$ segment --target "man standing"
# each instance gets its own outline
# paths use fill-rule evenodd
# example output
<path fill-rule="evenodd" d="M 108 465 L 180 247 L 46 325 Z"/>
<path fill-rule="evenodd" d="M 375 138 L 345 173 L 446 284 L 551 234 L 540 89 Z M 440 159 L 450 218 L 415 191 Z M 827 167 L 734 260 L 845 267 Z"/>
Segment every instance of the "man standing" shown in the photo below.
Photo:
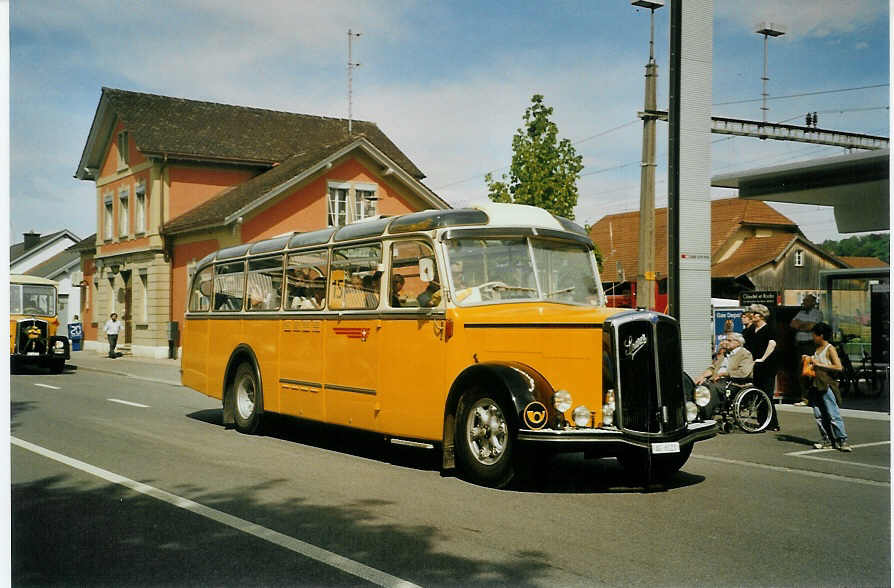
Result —
<path fill-rule="evenodd" d="M 812 294 L 806 294 L 802 302 L 802 308 L 792 320 L 790 325 L 796 332 L 797 361 L 799 362 L 795 369 L 800 370 L 800 358 L 804 355 L 812 356 L 815 350 L 815 344 L 813 340 L 812 330 L 814 325 L 823 321 L 823 314 L 816 305 L 816 297 Z M 808 403 L 808 390 L 802 386 L 801 393 L 801 402 L 794 403 L 798 406 L 806 406 Z"/>
<path fill-rule="evenodd" d="M 122 323 L 117 320 L 118 314 L 114 312 L 110 314 L 110 319 L 105 323 L 104 330 L 107 335 L 109 343 L 109 358 L 116 358 L 115 349 L 117 343 L 118 335 L 122 327 Z"/>

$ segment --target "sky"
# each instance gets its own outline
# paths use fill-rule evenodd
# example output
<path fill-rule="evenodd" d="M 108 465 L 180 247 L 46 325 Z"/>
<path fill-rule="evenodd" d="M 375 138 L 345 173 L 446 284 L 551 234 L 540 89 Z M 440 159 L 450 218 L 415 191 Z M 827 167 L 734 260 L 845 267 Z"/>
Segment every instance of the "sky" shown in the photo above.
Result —
<path fill-rule="evenodd" d="M 511 158 L 511 141 L 533 94 L 543 94 L 562 137 L 570 139 L 583 160 L 576 220 L 590 225 L 608 214 L 638 209 L 642 124 L 635 113 L 643 108 L 644 66 L 648 58 L 649 13 L 624 0 L 452 1 L 166 0 L 12 0 L 9 10 L 10 142 L 9 241 L 20 242 L 26 230 L 48 233 L 66 228 L 83 238 L 96 231 L 94 182 L 73 179 L 103 86 L 199 100 L 335 117 L 347 117 L 347 29 L 362 33 L 353 41 L 353 118 L 374 121 L 427 176 L 424 183 L 455 208 L 486 199 L 485 173 L 506 174 Z M 806 112 L 818 111 L 820 128 L 889 136 L 889 9 L 888 0 L 714 0 L 713 115 L 759 120 L 764 39 L 752 31 L 764 20 L 785 25 L 787 34 L 769 41 L 769 121 L 803 124 Z M 712 134 L 712 174 L 726 173 L 844 153 L 841 148 Z M 775 208 L 797 222 L 810 240 L 838 239 L 832 208 L 774 203 Z M 669 8 L 655 12 L 658 108 L 667 109 Z M 667 127 L 659 122 L 656 206 L 667 206 Z M 730 190 L 712 189 L 712 198 L 731 197 Z"/>

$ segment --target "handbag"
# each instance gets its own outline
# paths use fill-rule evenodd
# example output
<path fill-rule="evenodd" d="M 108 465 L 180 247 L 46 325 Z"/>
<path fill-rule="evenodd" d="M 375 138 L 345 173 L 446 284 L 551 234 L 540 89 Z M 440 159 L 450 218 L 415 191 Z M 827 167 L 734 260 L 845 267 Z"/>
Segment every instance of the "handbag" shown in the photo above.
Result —
<path fill-rule="evenodd" d="M 803 377 L 809 378 L 813 378 L 816 376 L 816 372 L 814 368 L 810 357 L 806 356 L 802 356 L 801 375 Z"/>

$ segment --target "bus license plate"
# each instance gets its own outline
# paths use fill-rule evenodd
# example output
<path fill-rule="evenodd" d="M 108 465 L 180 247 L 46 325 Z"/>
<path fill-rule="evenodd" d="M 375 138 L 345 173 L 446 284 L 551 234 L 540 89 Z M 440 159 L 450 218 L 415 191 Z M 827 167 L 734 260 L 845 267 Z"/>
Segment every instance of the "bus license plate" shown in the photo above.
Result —
<path fill-rule="evenodd" d="M 26 355 L 29 356 L 37 356 L 40 354 L 37 352 L 27 352 Z"/>
<path fill-rule="evenodd" d="M 680 449 L 679 442 L 665 442 L 661 443 L 655 443 L 651 445 L 652 451 L 653 454 L 679 453 Z"/>

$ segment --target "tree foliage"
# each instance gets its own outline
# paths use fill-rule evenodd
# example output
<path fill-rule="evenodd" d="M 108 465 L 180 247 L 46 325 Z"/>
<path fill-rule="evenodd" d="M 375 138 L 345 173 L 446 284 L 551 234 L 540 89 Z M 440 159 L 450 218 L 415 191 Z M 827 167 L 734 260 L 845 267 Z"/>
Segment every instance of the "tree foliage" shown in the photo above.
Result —
<path fill-rule="evenodd" d="M 513 153 L 509 175 L 503 174 L 502 181 L 496 181 L 490 172 L 485 177 L 489 197 L 493 202 L 515 203 L 537 206 L 557 215 L 573 220 L 578 197 L 577 182 L 580 172 L 583 168 L 582 159 L 568 139 L 558 139 L 558 127 L 550 118 L 554 108 L 544 105 L 543 95 L 535 94 L 523 117 L 523 126 L 516 131 L 512 141 Z"/>
<path fill-rule="evenodd" d="M 889 234 L 868 234 L 870 235 L 855 236 L 849 237 L 839 241 L 831 240 L 824 240 L 821 247 L 834 255 L 843 256 L 857 256 L 876 257 L 890 264 L 890 243 Z"/>

